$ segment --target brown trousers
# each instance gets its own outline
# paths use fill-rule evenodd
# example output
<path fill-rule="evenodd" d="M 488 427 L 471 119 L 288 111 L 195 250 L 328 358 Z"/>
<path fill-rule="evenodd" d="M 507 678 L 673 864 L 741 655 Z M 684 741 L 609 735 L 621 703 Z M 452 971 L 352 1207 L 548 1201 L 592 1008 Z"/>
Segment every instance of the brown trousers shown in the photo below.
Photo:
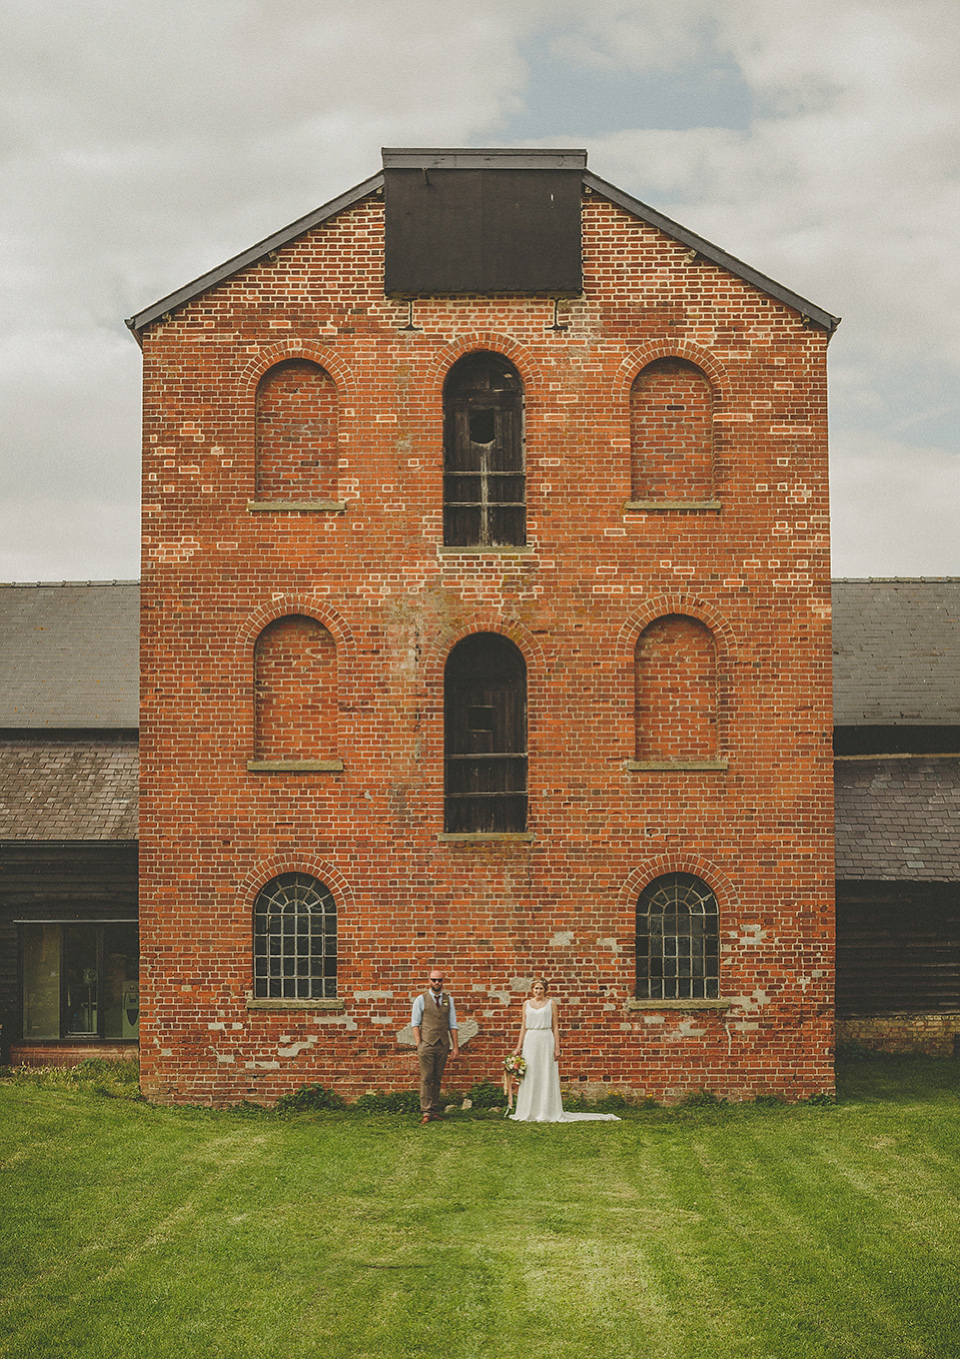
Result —
<path fill-rule="evenodd" d="M 439 1101 L 441 1084 L 449 1050 L 445 1044 L 439 1043 L 428 1045 L 421 1041 L 418 1047 L 418 1056 L 420 1071 L 420 1111 L 425 1114 L 435 1114 L 439 1112 Z"/>

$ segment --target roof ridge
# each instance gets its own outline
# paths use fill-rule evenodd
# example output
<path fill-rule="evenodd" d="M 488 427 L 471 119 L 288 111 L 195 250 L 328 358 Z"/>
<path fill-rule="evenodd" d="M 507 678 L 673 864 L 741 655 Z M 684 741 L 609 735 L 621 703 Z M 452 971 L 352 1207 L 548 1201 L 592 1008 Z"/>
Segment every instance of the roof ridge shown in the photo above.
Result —
<path fill-rule="evenodd" d="M 64 588 L 122 586 L 139 586 L 141 582 L 137 579 L 113 579 L 111 580 L 100 580 L 18 581 L 0 582 L 0 589 L 51 588 Z"/>

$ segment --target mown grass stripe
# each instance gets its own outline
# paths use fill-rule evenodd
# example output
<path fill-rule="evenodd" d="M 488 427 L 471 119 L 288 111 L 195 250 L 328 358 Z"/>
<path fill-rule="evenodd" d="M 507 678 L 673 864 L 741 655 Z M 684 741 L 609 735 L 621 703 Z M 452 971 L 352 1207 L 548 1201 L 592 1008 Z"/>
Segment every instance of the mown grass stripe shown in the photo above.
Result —
<path fill-rule="evenodd" d="M 421 1130 L 410 1117 L 327 1114 L 295 1116 L 165 1109 L 98 1096 L 89 1089 L 0 1083 L 0 1170 L 4 1229 L 0 1246 L 0 1354 L 18 1359 L 117 1359 L 130 1353 L 130 1336 L 150 1359 L 242 1359 L 259 1352 L 351 1359 L 437 1355 L 445 1359 L 512 1358 L 538 1346 L 559 1359 L 703 1359 L 920 1359 L 955 1359 L 960 1322 L 960 1131 L 957 1065 L 921 1062 L 907 1065 L 899 1087 L 890 1064 L 865 1064 L 849 1073 L 841 1105 L 829 1108 L 740 1106 L 636 1113 L 615 1125 L 529 1128 L 467 1115 Z"/>

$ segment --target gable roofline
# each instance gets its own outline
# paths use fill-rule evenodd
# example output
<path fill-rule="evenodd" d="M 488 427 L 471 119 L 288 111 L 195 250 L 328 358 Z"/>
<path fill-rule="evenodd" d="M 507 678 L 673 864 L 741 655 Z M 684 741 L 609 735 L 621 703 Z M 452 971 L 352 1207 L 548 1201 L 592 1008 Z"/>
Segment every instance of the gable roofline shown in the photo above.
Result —
<path fill-rule="evenodd" d="M 831 336 L 840 323 L 840 318 L 832 315 L 679 224 L 588 171 L 583 174 L 583 187 L 588 188 L 672 238 L 694 250 L 700 256 L 716 264 L 801 313 L 805 319 L 825 329 Z"/>
<path fill-rule="evenodd" d="M 830 337 L 841 320 L 827 312 L 657 211 L 586 170 L 586 152 L 570 149 L 476 149 L 384 148 L 382 154 L 385 168 L 502 168 L 521 169 L 544 168 L 557 168 L 582 169 L 582 185 L 738 277 L 799 312 L 806 321 L 825 329 Z M 229 278 L 384 187 L 384 174 L 380 172 L 164 297 L 124 322 L 141 344 L 143 329 Z"/>
<path fill-rule="evenodd" d="M 142 331 L 152 323 L 289 243 L 314 227 L 330 219 L 383 187 L 384 179 L 381 171 L 372 177 L 264 239 L 127 319 L 125 323 L 140 344 Z"/>

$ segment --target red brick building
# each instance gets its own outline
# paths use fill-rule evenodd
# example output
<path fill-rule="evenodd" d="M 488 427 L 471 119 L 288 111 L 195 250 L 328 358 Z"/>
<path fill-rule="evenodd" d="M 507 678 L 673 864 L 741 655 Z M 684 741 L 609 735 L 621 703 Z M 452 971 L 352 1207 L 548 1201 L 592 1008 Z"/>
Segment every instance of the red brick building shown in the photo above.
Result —
<path fill-rule="evenodd" d="M 565 1085 L 675 1099 L 704 1087 L 736 1099 L 772 1090 L 794 1099 L 833 1085 L 833 850 L 825 350 L 836 319 L 587 172 L 583 152 L 386 152 L 382 173 L 130 320 L 144 355 L 144 547 L 142 585 L 141 1051 L 145 1094 L 174 1101 L 268 1100 L 309 1080 L 350 1093 L 412 1085 L 416 1068 L 404 1028 L 429 964 L 444 965 L 468 1042 L 451 1085 L 495 1076 L 518 1028 L 520 995 L 543 973 L 563 1000 Z"/>

